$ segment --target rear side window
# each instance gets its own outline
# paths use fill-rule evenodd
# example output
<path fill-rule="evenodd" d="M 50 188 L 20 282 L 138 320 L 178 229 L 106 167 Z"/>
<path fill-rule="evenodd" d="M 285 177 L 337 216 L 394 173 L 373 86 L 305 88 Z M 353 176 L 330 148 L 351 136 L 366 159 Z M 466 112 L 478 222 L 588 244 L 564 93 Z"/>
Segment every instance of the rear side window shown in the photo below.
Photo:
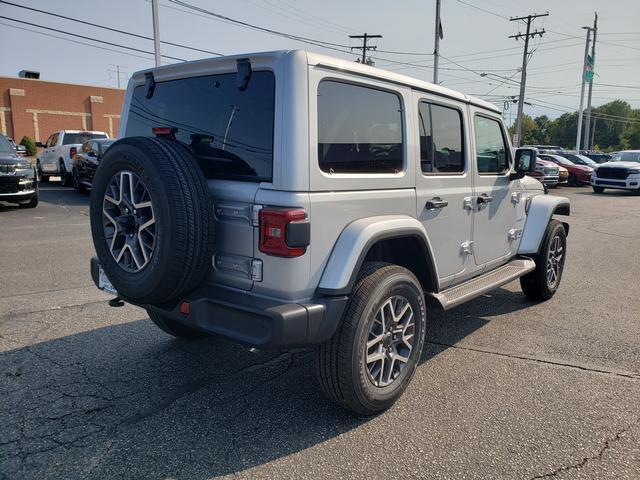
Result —
<path fill-rule="evenodd" d="M 424 174 L 438 174 L 463 173 L 465 168 L 464 161 L 462 119 L 460 111 L 456 109 L 422 101 L 419 105 L 419 124 L 421 169 Z"/>
<path fill-rule="evenodd" d="M 481 116 L 476 115 L 474 121 L 475 126 L 476 154 L 477 167 L 480 174 L 503 174 L 509 170 L 509 161 L 508 146 L 500 123 L 496 120 Z"/>
<path fill-rule="evenodd" d="M 328 173 L 399 173 L 403 168 L 403 146 L 402 109 L 399 96 L 393 93 L 372 88 L 334 81 L 322 81 L 318 88 L 318 157 L 321 170 Z"/>
<path fill-rule="evenodd" d="M 126 136 L 153 136 L 153 127 L 172 127 L 176 138 L 191 149 L 206 178 L 222 178 L 252 181 L 272 181 L 275 81 L 273 73 L 266 71 L 254 71 L 245 90 L 238 89 L 236 73 L 194 77 L 157 83 L 152 98 L 146 98 L 147 88 L 143 85 L 134 89 L 127 121 Z"/>
<path fill-rule="evenodd" d="M 63 145 L 80 144 L 88 141 L 92 139 L 101 138 L 107 138 L 107 134 L 101 134 L 79 133 L 65 133 L 63 137 Z"/>

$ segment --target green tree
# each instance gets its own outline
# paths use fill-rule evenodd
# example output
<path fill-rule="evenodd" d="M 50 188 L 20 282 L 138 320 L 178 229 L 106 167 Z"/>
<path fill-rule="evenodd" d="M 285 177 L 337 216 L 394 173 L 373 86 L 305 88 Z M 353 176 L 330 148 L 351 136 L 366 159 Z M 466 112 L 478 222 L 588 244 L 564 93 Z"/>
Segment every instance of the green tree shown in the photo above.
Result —
<path fill-rule="evenodd" d="M 640 109 L 636 109 L 629 118 L 630 121 L 624 125 L 624 129 L 620 138 L 620 144 L 623 149 L 640 149 Z"/>
<path fill-rule="evenodd" d="M 540 136 L 538 130 L 538 126 L 534 120 L 528 115 L 523 115 L 521 137 L 519 144 L 522 145 L 538 144 Z M 514 132 L 515 134 L 516 124 L 514 123 L 509 129 L 510 136 L 513 138 Z"/>
<path fill-rule="evenodd" d="M 37 154 L 37 149 L 34 142 L 30 137 L 24 135 L 19 144 L 25 146 L 26 150 L 26 155 L 31 157 L 32 156 L 36 156 Z"/>

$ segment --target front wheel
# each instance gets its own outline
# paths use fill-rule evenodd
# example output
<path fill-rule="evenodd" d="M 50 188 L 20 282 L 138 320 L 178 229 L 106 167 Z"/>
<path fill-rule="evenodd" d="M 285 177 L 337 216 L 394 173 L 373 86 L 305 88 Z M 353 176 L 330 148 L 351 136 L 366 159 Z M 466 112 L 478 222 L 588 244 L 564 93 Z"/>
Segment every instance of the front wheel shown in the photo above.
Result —
<path fill-rule="evenodd" d="M 85 185 L 81 183 L 78 171 L 75 167 L 72 172 L 73 183 L 73 187 L 76 192 L 79 193 L 85 193 L 86 191 L 86 187 Z"/>
<path fill-rule="evenodd" d="M 520 278 L 521 287 L 526 296 L 533 300 L 542 301 L 550 299 L 555 293 L 559 287 L 562 276 L 566 255 L 566 232 L 562 223 L 556 220 L 551 220 L 548 225 L 539 251 L 535 258 L 536 265 L 536 269 Z"/>
<path fill-rule="evenodd" d="M 426 324 L 426 312 L 421 284 L 410 271 L 400 266 L 373 261 L 363 266 L 340 325 L 332 338 L 319 346 L 316 351 L 316 368 L 321 387 L 329 398 L 344 408 L 363 415 L 373 415 L 390 407 L 402 394 L 412 378 L 422 353 Z"/>
<path fill-rule="evenodd" d="M 594 192 L 595 193 L 599 194 L 604 192 L 604 187 L 594 186 L 592 187 Z"/>

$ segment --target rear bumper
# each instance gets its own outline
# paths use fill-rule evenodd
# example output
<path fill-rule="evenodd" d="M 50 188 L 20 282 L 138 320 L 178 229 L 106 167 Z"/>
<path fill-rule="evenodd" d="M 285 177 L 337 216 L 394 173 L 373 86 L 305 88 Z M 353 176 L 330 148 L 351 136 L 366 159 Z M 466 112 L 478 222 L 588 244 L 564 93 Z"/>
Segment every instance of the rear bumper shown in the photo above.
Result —
<path fill-rule="evenodd" d="M 239 291 L 211 285 L 207 285 L 188 294 L 176 306 L 138 305 L 143 308 L 179 322 L 187 326 L 210 333 L 224 336 L 239 342 L 263 348 L 279 348 L 315 344 L 328 340 L 334 333 L 345 309 L 348 296 L 326 297 L 318 297 L 303 303 L 289 303 L 260 297 Z M 98 262 L 95 256 L 91 261 L 91 277 L 98 288 Z M 185 302 L 189 304 L 189 314 L 181 314 L 181 305 Z"/>

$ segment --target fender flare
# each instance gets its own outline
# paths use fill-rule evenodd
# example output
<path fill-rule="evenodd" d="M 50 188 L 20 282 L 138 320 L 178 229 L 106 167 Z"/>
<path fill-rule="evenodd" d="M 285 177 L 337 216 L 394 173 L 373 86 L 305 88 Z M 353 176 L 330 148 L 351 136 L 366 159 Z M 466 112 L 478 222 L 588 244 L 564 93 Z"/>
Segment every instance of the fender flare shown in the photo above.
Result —
<path fill-rule="evenodd" d="M 518 250 L 518 254 L 536 254 L 539 250 L 540 245 L 548 224 L 554 214 L 570 216 L 570 203 L 569 198 L 551 195 L 536 195 L 530 199 L 527 210 L 527 215 L 526 220 Z M 563 222 L 567 233 L 569 229 L 567 224 Z"/>
<path fill-rule="evenodd" d="M 438 285 L 438 277 L 436 268 L 427 234 L 421 222 L 413 217 L 402 215 L 387 215 L 363 218 L 356 220 L 346 226 L 339 236 L 327 262 L 318 286 L 317 293 L 326 296 L 346 295 L 350 293 L 357 278 L 358 273 L 366 256 L 370 249 L 376 242 L 387 239 L 412 237 L 421 242 L 425 253 L 425 261 L 430 262 L 430 272 L 434 285 Z"/>

